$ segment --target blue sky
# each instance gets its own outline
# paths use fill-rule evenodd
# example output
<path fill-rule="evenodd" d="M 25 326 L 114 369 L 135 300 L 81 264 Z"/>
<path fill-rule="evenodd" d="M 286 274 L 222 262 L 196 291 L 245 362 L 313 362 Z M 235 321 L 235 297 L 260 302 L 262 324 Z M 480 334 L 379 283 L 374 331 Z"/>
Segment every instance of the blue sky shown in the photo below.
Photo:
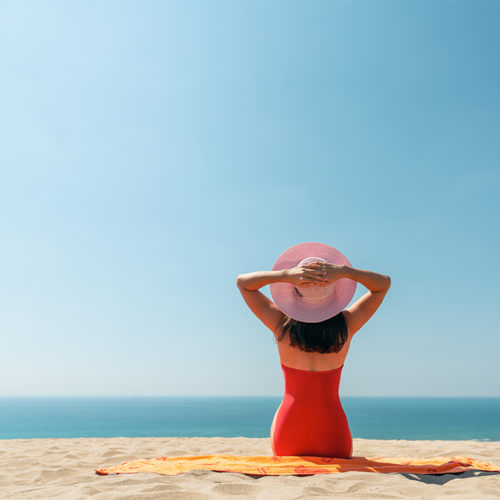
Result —
<path fill-rule="evenodd" d="M 320 241 L 340 249 L 355 267 L 391 275 L 392 286 L 381 308 L 354 338 L 343 372 L 342 395 L 444 395 L 499 396 L 500 331 L 497 322 L 500 268 L 498 139 L 500 135 L 500 4 L 493 2 L 3 2 L 0 19 L 0 134 L 0 260 L 2 271 L 0 287 L 0 395 L 282 395 L 283 380 L 273 336 L 248 310 L 235 285 L 236 274 L 269 269 L 282 251 L 299 242 Z M 359 284 L 355 299 L 367 290 Z"/>

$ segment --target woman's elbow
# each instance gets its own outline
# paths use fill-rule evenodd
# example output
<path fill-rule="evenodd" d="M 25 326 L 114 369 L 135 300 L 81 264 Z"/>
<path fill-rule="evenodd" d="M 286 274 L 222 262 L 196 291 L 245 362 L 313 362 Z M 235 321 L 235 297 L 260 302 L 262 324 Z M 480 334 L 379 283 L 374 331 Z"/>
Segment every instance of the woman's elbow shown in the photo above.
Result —
<path fill-rule="evenodd" d="M 241 274 L 238 274 L 236 278 L 236 284 L 238 287 L 239 289 L 242 286 L 243 282 L 243 278 Z"/>

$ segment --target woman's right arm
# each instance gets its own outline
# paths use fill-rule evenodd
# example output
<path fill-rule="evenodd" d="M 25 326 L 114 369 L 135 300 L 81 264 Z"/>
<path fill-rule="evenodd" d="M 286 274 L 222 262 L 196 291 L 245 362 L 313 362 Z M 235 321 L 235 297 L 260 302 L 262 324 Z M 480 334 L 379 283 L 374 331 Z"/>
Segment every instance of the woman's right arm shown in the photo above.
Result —
<path fill-rule="evenodd" d="M 388 290 L 391 283 L 391 278 L 387 275 L 380 274 L 370 271 L 357 269 L 346 266 L 343 266 L 343 270 L 338 274 L 343 278 L 349 278 L 360 283 L 373 292 Z"/>
<path fill-rule="evenodd" d="M 381 304 L 391 285 L 391 278 L 388 276 L 369 271 L 352 268 L 345 266 L 340 273 L 340 277 L 352 279 L 360 283 L 369 289 L 367 293 L 361 297 L 352 305 L 343 311 L 348 328 L 349 336 L 353 335 L 370 319 Z"/>

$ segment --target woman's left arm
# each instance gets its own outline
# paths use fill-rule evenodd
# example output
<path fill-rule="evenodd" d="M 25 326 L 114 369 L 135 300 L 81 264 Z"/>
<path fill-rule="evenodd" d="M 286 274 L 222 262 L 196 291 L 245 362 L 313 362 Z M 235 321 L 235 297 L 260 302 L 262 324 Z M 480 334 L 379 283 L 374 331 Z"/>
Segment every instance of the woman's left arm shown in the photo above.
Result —
<path fill-rule="evenodd" d="M 262 293 L 258 289 L 266 285 L 277 282 L 287 282 L 296 286 L 302 286 L 323 285 L 328 283 L 325 270 L 317 267 L 312 263 L 299 266 L 293 268 L 273 271 L 262 271 L 238 275 L 236 281 L 239 289 L 245 301 L 249 307 L 262 322 L 275 333 L 284 315 L 276 305 Z"/>
<path fill-rule="evenodd" d="M 239 274 L 236 279 L 237 285 L 244 300 L 252 311 L 269 329 L 275 333 L 283 317 L 283 314 L 274 303 L 261 292 L 257 289 L 272 283 L 282 281 L 289 281 L 288 270 L 280 270 L 278 271 L 261 271 L 244 274 Z"/>
<path fill-rule="evenodd" d="M 288 276 L 288 270 L 271 271 L 261 271 L 244 274 L 239 274 L 236 279 L 236 282 L 239 289 L 243 288 L 249 291 L 255 291 L 269 284 L 282 281 L 289 281 Z"/>

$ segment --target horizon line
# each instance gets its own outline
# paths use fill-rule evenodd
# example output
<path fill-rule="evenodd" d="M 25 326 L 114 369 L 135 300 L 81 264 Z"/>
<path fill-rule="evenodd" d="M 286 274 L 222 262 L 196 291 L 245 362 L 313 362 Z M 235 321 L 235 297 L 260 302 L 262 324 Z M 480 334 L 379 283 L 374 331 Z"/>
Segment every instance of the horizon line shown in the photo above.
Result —
<path fill-rule="evenodd" d="M 47 397 L 92 397 L 97 398 L 106 397 L 119 398 L 117 397 L 138 398 L 160 397 L 169 398 L 282 398 L 284 395 L 234 395 L 216 394 L 202 395 L 196 394 L 192 395 L 188 394 L 179 395 L 159 394 L 73 394 L 9 394 L 4 395 L 0 394 L 0 398 Z M 500 399 L 500 395 L 491 395 L 487 396 L 483 395 L 344 395 L 339 399 L 350 398 L 477 398 Z"/>

